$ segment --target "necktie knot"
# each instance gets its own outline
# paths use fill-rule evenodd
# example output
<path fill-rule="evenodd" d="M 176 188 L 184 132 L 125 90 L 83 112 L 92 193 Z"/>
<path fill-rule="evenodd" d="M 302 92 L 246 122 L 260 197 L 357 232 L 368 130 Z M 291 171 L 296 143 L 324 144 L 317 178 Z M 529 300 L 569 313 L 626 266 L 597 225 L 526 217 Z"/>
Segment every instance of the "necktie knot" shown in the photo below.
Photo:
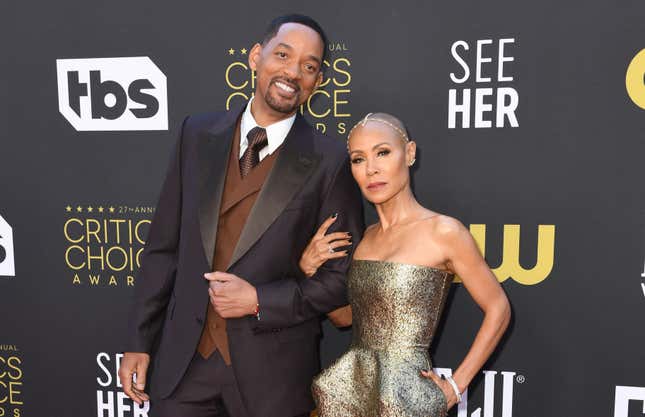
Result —
<path fill-rule="evenodd" d="M 243 178 L 260 162 L 259 153 L 261 149 L 268 145 L 268 141 L 266 129 L 256 126 L 249 131 L 247 135 L 248 147 L 240 159 L 240 172 Z"/>
<path fill-rule="evenodd" d="M 267 136 L 266 129 L 261 127 L 257 126 L 252 128 L 247 135 L 248 142 L 248 146 L 255 151 L 259 152 L 263 148 L 268 145 L 268 140 Z"/>

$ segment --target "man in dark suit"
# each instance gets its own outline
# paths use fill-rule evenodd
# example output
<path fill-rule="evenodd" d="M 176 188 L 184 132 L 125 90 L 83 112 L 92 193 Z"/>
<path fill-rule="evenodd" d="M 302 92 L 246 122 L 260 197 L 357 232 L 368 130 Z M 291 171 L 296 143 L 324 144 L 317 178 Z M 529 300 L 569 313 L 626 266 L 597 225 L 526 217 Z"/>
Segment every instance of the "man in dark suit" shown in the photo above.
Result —
<path fill-rule="evenodd" d="M 352 239 L 355 247 L 363 232 L 362 199 L 351 175 L 345 144 L 316 132 L 296 111 L 320 84 L 327 39 L 317 23 L 304 15 L 288 15 L 273 20 L 261 44 L 256 44 L 249 53 L 249 65 L 257 74 L 255 96 L 244 109 L 188 117 L 184 121 L 148 237 L 137 282 L 127 350 L 123 358 L 119 374 L 125 393 L 140 404 L 149 398 L 144 392 L 151 352 L 155 352 L 151 389 L 151 416 L 156 417 L 230 416 L 235 417 L 279 417 L 304 416 L 314 407 L 309 390 L 312 379 L 319 370 L 318 344 L 321 315 L 347 304 L 345 277 L 352 255 L 329 260 L 309 279 L 298 268 L 299 257 L 317 228 L 326 218 L 336 213 L 335 228 L 350 233 L 329 246 L 330 251 Z"/>

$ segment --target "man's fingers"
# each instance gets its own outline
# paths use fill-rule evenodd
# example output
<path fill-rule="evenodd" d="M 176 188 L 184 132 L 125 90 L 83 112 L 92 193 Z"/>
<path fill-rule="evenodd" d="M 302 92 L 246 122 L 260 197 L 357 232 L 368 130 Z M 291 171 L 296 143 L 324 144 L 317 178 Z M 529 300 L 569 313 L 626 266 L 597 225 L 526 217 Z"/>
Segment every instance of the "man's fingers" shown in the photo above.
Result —
<path fill-rule="evenodd" d="M 136 375 L 136 380 L 135 387 L 137 391 L 143 392 L 145 388 L 146 380 L 147 368 L 147 364 L 142 364 L 144 363 L 139 362 L 137 366 Z"/>
<path fill-rule="evenodd" d="M 320 239 L 324 237 L 327 232 L 328 228 L 334 223 L 337 218 L 337 213 L 335 213 L 335 214 L 326 219 L 321 225 L 318 230 L 316 234 L 316 237 Z"/>
<path fill-rule="evenodd" d="M 213 271 L 215 272 L 206 273 L 204 274 L 204 278 L 210 281 L 215 281 L 226 282 L 230 281 L 234 279 L 234 275 L 228 273 L 217 271 Z"/>
<path fill-rule="evenodd" d="M 126 376 L 120 376 L 120 378 L 124 393 L 131 399 L 135 401 L 137 400 L 137 397 L 132 388 L 133 388 L 132 378 L 130 374 Z"/>

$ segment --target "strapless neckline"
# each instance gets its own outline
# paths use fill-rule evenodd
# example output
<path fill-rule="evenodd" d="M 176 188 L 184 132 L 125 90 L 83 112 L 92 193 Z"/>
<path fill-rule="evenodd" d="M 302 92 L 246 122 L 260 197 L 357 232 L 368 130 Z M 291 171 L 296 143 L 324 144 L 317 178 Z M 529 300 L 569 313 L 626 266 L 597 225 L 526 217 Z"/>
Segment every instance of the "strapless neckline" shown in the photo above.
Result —
<path fill-rule="evenodd" d="M 356 262 L 379 263 L 394 265 L 408 266 L 416 268 L 433 270 L 441 273 L 450 274 L 454 274 L 451 271 L 434 267 L 416 264 L 407 263 L 394 261 L 381 260 L 359 259 L 354 259 L 351 261 Z"/>

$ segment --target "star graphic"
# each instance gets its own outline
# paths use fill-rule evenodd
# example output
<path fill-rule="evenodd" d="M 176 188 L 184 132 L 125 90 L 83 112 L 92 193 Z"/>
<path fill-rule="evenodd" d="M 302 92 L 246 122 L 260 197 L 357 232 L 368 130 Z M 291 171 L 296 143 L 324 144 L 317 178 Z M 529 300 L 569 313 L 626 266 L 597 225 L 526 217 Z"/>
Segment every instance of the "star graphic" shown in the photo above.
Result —
<path fill-rule="evenodd" d="M 244 55 L 246 55 L 247 51 L 247 50 L 246 48 L 242 48 L 241 50 L 241 54 Z"/>
<path fill-rule="evenodd" d="M 70 212 L 72 211 L 72 207 L 68 205 L 65 209 L 67 211 L 65 212 Z"/>
<path fill-rule="evenodd" d="M 98 206 L 98 209 L 99 213 L 103 213 L 104 209 L 101 205 L 99 208 Z"/>
<path fill-rule="evenodd" d="M 81 206 L 78 206 L 76 209 L 77 212 L 82 212 L 82 210 L 83 210 Z"/>
<path fill-rule="evenodd" d="M 92 211 L 93 213 L 93 208 L 90 206 L 88 206 L 87 211 L 91 213 Z"/>
<path fill-rule="evenodd" d="M 231 48 L 231 49 L 228 50 L 229 55 L 234 55 L 235 51 L 235 50 Z"/>
<path fill-rule="evenodd" d="M 115 209 L 115 208 L 111 206 L 110 208 L 109 206 L 109 211 L 110 213 L 114 213 Z"/>

